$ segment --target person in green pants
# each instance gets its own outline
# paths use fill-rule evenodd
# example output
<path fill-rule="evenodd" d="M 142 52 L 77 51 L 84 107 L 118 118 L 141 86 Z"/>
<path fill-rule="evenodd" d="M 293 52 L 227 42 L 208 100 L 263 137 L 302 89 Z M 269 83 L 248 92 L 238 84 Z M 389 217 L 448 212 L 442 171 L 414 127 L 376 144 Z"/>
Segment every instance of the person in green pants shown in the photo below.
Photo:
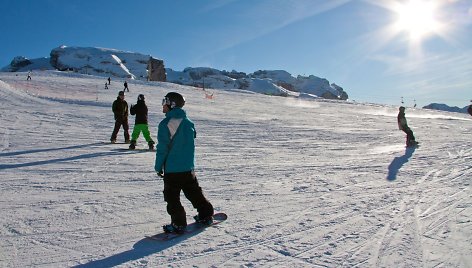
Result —
<path fill-rule="evenodd" d="M 141 132 L 142 132 L 145 139 L 149 146 L 149 150 L 153 150 L 155 142 L 151 138 L 148 126 L 148 109 L 145 103 L 145 98 L 143 94 L 139 94 L 137 100 L 137 105 L 131 105 L 130 112 L 131 115 L 136 115 L 134 128 L 131 136 L 131 140 L 130 144 L 129 149 L 135 149 L 137 140 Z"/>

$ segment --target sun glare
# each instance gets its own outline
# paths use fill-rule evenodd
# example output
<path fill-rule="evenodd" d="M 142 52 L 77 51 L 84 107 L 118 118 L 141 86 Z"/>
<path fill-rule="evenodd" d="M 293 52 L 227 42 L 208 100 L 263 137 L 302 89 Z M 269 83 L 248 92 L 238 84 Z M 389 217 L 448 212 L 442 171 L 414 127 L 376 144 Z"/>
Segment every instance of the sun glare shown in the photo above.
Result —
<path fill-rule="evenodd" d="M 440 24 L 436 18 L 437 5 L 433 1 L 417 0 L 410 0 L 407 2 L 402 4 L 398 4 L 394 10 L 397 14 L 398 18 L 395 24 L 396 31 L 408 33 L 411 41 L 418 41 L 430 35 L 440 31 Z"/>

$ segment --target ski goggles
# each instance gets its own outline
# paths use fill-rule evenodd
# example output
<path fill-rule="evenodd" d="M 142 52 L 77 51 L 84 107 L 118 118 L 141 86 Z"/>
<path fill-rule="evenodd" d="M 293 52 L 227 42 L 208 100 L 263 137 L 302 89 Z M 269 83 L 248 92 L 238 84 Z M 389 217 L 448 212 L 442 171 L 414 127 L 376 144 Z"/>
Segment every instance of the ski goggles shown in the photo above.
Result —
<path fill-rule="evenodd" d="M 170 105 L 171 103 L 170 99 L 168 97 L 164 97 L 162 100 L 162 106 L 166 105 Z"/>

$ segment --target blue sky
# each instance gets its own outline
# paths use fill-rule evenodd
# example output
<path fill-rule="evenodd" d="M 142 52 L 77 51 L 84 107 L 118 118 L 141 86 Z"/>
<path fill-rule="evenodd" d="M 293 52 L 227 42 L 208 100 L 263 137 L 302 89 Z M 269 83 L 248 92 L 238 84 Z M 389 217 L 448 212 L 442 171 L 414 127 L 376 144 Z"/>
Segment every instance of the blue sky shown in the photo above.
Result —
<path fill-rule="evenodd" d="M 52 49 L 61 45 L 105 47 L 148 54 L 164 60 L 166 67 L 176 70 L 202 66 L 250 73 L 260 69 L 271 70 L 285 70 L 294 75 L 313 75 L 324 78 L 343 87 L 354 100 L 380 103 L 399 104 L 402 96 L 407 106 L 412 106 L 415 100 L 421 106 L 434 102 L 463 107 L 469 104 L 472 99 L 472 0 L 263 0 L 159 0 L 126 1 L 122 0 L 74 0 L 64 1 L 42 0 L 2 0 L 2 15 L 0 19 L 1 44 L 0 65 L 5 67 L 15 55 L 30 58 L 47 57 Z M 399 12 L 409 1 L 418 1 L 434 4 L 434 21 L 428 21 L 428 25 L 441 25 L 433 29 L 428 29 L 418 37 L 413 37 L 411 19 L 399 29 L 398 22 L 405 12 Z M 422 17 L 421 11 L 413 9 L 413 18 Z"/>

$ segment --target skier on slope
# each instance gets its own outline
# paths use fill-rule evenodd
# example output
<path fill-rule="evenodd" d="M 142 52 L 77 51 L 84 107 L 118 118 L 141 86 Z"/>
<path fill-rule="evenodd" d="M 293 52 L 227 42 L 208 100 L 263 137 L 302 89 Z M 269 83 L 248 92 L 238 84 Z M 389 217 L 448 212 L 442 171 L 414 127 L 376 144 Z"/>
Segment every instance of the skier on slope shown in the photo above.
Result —
<path fill-rule="evenodd" d="M 134 128 L 131 136 L 131 140 L 130 144 L 129 149 L 135 149 L 137 140 L 141 132 L 142 132 L 145 139 L 148 144 L 150 150 L 154 150 L 154 142 L 150 136 L 148 125 L 148 109 L 145 103 L 145 98 L 143 94 L 139 94 L 137 100 L 137 105 L 131 105 L 130 112 L 131 115 L 136 115 Z"/>
<path fill-rule="evenodd" d="M 164 199 L 167 203 L 167 211 L 171 218 L 171 223 L 163 226 L 164 231 L 168 233 L 183 233 L 187 225 L 185 210 L 180 201 L 180 192 L 183 191 L 186 197 L 198 211 L 198 215 L 194 217 L 195 221 L 203 224 L 210 225 L 213 221 L 214 210 L 212 205 L 205 197 L 199 184 L 194 171 L 195 143 L 196 131 L 193 122 L 187 118 L 186 113 L 182 108 L 185 104 L 185 100 L 181 94 L 174 92 L 169 92 L 162 101 L 163 112 L 166 117 L 159 123 L 158 130 L 156 151 L 155 170 L 164 181 Z"/>
<path fill-rule="evenodd" d="M 397 117 L 398 125 L 399 129 L 403 131 L 407 134 L 406 141 L 406 146 L 409 147 L 414 146 L 418 144 L 419 143 L 415 141 L 415 138 L 412 130 L 408 127 L 407 122 L 405 115 L 405 107 L 401 106 L 399 109 L 399 113 Z"/>
<path fill-rule="evenodd" d="M 126 80 L 123 85 L 124 85 L 124 90 L 122 91 L 128 91 L 129 92 L 128 84 Z"/>
<path fill-rule="evenodd" d="M 124 133 L 125 143 L 130 143 L 130 138 L 128 130 L 129 130 L 128 117 L 128 105 L 126 101 L 124 100 L 125 96 L 124 91 L 119 91 L 118 97 L 117 98 L 113 103 L 112 108 L 112 112 L 113 110 L 115 120 L 115 124 L 113 132 L 111 136 L 111 143 L 116 143 L 117 135 L 122 125 L 123 127 Z"/>

